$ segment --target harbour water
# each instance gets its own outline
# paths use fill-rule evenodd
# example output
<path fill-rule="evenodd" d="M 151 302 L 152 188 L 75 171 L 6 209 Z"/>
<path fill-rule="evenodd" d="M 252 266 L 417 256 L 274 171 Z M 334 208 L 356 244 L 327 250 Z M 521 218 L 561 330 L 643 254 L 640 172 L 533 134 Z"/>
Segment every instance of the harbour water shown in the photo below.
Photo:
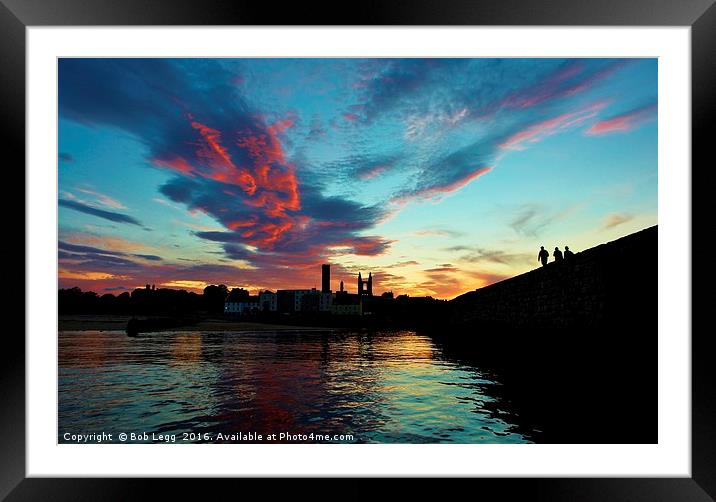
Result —
<path fill-rule="evenodd" d="M 58 417 L 58 443 L 92 442 L 90 434 L 112 434 L 110 442 L 220 442 L 371 443 L 531 443 L 532 431 L 520 426 L 494 375 L 461 361 L 451 360 L 429 336 L 409 331 L 361 332 L 166 332 L 143 334 L 133 339 L 118 331 L 65 331 L 59 333 Z M 119 440 L 121 433 L 128 434 L 127 439 Z"/>

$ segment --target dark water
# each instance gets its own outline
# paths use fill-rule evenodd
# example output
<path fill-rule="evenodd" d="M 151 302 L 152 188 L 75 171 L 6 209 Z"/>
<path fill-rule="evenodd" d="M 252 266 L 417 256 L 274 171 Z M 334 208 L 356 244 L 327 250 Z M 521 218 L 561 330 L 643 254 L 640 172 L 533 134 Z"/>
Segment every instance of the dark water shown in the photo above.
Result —
<path fill-rule="evenodd" d="M 480 443 L 530 443 L 531 431 L 518 428 L 508 402 L 500 401 L 499 382 L 478 368 L 447 359 L 429 337 L 407 331 L 378 333 L 310 333 L 302 332 L 220 333 L 194 332 L 145 334 L 133 339 L 120 332 L 59 332 L 59 442 L 69 442 L 64 434 L 113 433 L 111 442 L 118 442 L 119 433 L 147 433 L 148 441 L 162 441 L 174 435 L 176 441 L 245 442 L 245 438 L 232 438 L 229 434 L 259 433 L 265 443 L 271 433 L 283 442 Z M 305 435 L 286 440 L 280 433 Z M 334 434 L 353 436 L 334 439 Z"/>

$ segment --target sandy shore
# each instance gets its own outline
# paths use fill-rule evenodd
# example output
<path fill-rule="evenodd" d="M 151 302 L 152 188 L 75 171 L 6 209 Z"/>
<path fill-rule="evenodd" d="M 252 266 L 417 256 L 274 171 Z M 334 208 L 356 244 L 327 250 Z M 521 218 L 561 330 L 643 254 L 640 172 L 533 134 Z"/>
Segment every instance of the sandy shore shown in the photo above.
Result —
<path fill-rule="evenodd" d="M 333 331 L 337 328 L 284 325 L 237 321 L 222 319 L 207 319 L 195 324 L 182 327 L 167 329 L 167 331 L 286 331 Z M 93 315 L 61 315 L 59 319 L 59 331 L 87 331 L 91 330 L 104 331 L 124 331 L 131 316 Z"/>

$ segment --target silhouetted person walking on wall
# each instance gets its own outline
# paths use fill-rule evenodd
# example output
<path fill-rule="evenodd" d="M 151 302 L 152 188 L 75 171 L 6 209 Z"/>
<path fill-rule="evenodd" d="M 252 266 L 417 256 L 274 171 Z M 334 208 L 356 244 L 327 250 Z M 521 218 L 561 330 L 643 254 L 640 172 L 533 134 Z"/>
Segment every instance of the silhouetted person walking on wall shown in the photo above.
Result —
<path fill-rule="evenodd" d="M 541 246 L 541 249 L 538 255 L 538 261 L 541 261 L 542 265 L 543 266 L 547 265 L 549 254 L 544 248 L 544 246 Z"/>
<path fill-rule="evenodd" d="M 562 251 L 560 251 L 558 247 L 555 247 L 555 249 L 553 253 L 554 259 L 554 261 L 561 261 L 563 260 L 563 256 Z"/>
<path fill-rule="evenodd" d="M 574 253 L 570 250 L 568 246 L 565 246 L 564 256 L 565 260 L 570 259 L 574 256 Z"/>

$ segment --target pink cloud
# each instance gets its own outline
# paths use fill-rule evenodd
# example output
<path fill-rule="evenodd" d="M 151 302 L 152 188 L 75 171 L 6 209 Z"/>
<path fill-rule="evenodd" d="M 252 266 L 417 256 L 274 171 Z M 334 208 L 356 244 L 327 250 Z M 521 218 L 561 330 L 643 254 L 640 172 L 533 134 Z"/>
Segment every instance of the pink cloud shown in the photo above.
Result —
<path fill-rule="evenodd" d="M 374 178 L 378 176 L 390 168 L 384 165 L 377 165 L 369 169 L 358 174 L 359 179 L 366 181 Z"/>
<path fill-rule="evenodd" d="M 626 132 L 632 130 L 656 116 L 657 108 L 657 104 L 655 103 L 634 109 L 624 113 L 598 122 L 591 126 L 586 132 L 587 135 L 600 135 L 618 132 Z"/>
<path fill-rule="evenodd" d="M 510 94 L 502 101 L 501 106 L 512 108 L 529 108 L 552 100 L 575 95 L 587 90 L 625 65 L 629 61 L 618 61 L 596 71 L 589 72 L 583 61 L 576 60 L 570 62 L 557 70 L 540 82 Z"/>
<path fill-rule="evenodd" d="M 431 198 L 440 195 L 450 193 L 456 191 L 465 186 L 475 179 L 491 171 L 494 166 L 488 166 L 484 167 L 480 167 L 469 173 L 463 177 L 449 183 L 422 189 L 406 194 L 394 197 L 391 202 L 398 204 L 404 204 L 413 200 Z"/>
<path fill-rule="evenodd" d="M 113 198 L 109 196 L 96 191 L 84 188 L 77 188 L 78 191 L 95 197 L 101 205 L 115 209 L 126 209 L 126 207 L 120 202 Z"/>
<path fill-rule="evenodd" d="M 561 131 L 580 126 L 588 120 L 595 117 L 599 111 L 607 106 L 607 102 L 603 101 L 598 101 L 580 110 L 563 114 L 532 125 L 514 134 L 499 145 L 501 149 L 524 150 L 530 144 L 536 143 L 548 137 Z"/>

